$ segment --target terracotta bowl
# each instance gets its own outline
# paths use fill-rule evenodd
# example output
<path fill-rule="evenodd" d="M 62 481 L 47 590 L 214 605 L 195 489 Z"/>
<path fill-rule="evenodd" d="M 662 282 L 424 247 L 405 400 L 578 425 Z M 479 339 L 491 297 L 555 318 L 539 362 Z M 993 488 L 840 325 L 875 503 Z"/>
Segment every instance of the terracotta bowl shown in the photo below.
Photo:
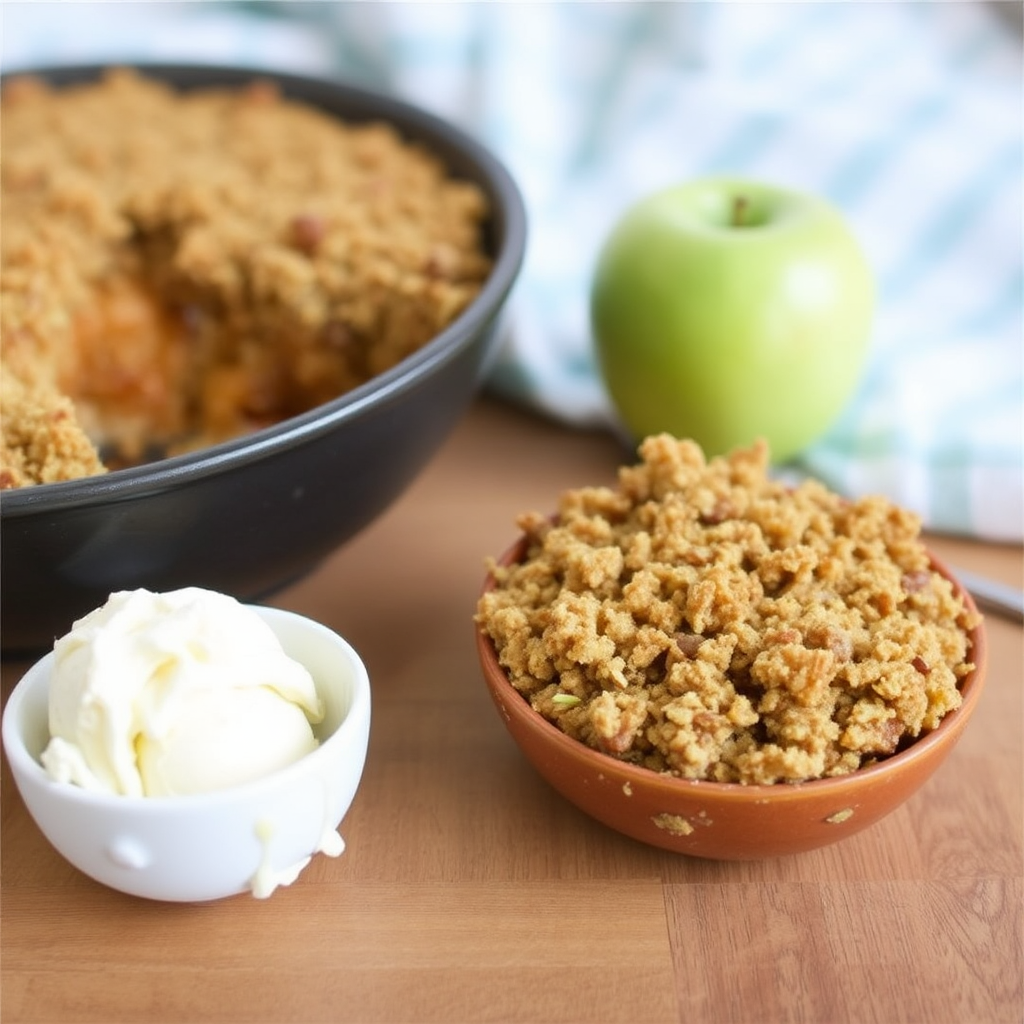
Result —
<path fill-rule="evenodd" d="M 512 686 L 489 637 L 478 629 L 477 648 L 486 683 L 504 724 L 531 764 L 552 787 L 584 812 L 613 829 L 651 846 L 703 858 L 729 860 L 764 859 L 816 849 L 860 832 L 886 816 L 920 789 L 949 755 L 977 707 L 985 681 L 987 648 L 983 625 L 971 632 L 973 671 L 962 681 L 962 707 L 945 717 L 939 727 L 903 751 L 874 766 L 844 776 L 796 784 L 746 785 L 679 779 L 619 761 L 572 739 L 534 710 Z M 975 609 L 973 599 L 938 560 L 931 558 L 934 569 L 951 580 L 969 608 Z M 498 561 L 505 566 L 524 558 L 526 541 L 522 539 Z M 485 592 L 495 585 L 490 575 L 484 585 Z"/>

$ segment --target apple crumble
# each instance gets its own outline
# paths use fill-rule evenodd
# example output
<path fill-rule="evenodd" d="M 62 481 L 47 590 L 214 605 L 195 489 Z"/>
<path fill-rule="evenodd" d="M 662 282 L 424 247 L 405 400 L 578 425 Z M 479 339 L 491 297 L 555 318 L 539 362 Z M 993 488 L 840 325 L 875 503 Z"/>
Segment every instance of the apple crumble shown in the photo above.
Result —
<path fill-rule="evenodd" d="M 2 95 L 2 234 L 0 238 L 0 326 L 3 344 L 1 486 L 14 487 L 75 478 L 228 439 L 310 409 L 385 371 L 426 343 L 474 298 L 491 268 L 481 242 L 487 199 L 474 184 L 452 178 L 438 158 L 382 122 L 346 124 L 312 107 L 283 97 L 271 82 L 181 92 L 138 72 L 117 68 L 93 83 L 56 88 L 28 75 L 5 82 Z"/>
<path fill-rule="evenodd" d="M 768 476 L 769 453 L 764 443 L 707 461 L 697 444 L 658 434 L 640 445 L 641 462 L 619 470 L 617 486 L 569 490 L 561 496 L 556 517 L 527 513 L 517 519 L 523 535 L 521 562 L 489 565 L 494 584 L 478 601 L 476 622 L 491 638 L 513 685 L 535 709 L 570 736 L 619 759 L 684 778 L 751 784 L 794 782 L 849 773 L 894 753 L 929 731 L 961 704 L 960 681 L 971 670 L 969 632 L 981 621 L 931 563 L 920 537 L 919 518 L 877 496 L 849 502 L 813 480 L 790 488 Z"/>

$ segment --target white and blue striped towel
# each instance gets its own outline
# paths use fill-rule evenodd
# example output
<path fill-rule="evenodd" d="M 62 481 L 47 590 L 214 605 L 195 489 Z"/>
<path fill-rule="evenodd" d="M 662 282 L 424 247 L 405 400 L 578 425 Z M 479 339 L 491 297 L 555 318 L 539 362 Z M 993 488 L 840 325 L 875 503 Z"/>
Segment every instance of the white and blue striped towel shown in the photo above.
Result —
<path fill-rule="evenodd" d="M 530 218 L 530 242 L 505 344 L 491 381 L 493 388 L 573 424 L 614 424 L 592 356 L 586 302 L 594 257 L 613 220 L 640 195 L 696 175 L 730 171 L 824 194 L 846 212 L 880 279 L 880 302 L 871 361 L 860 391 L 828 434 L 804 453 L 799 464 L 845 494 L 884 493 L 919 512 L 932 529 L 995 540 L 1019 542 L 1024 534 L 1022 320 L 1022 53 L 1019 3 L 436 3 L 292 3 L 3 4 L 3 69 L 43 62 L 146 59 L 223 61 L 344 77 L 413 100 L 463 125 L 500 153 L 524 190 Z"/>

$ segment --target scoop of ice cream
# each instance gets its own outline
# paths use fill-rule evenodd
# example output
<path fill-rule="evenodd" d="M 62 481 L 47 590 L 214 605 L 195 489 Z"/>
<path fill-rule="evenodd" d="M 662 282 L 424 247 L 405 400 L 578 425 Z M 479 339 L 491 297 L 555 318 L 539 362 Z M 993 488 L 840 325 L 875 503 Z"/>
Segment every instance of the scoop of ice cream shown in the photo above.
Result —
<path fill-rule="evenodd" d="M 302 757 L 318 745 L 311 726 L 323 719 L 323 706 L 308 670 L 286 654 L 271 629 L 253 610 L 225 595 L 195 587 L 164 593 L 139 590 L 114 593 L 107 603 L 76 622 L 68 634 L 56 641 L 49 699 L 50 742 L 41 758 L 52 778 L 97 790 L 133 796 L 185 795 L 220 789 L 262 777 Z"/>

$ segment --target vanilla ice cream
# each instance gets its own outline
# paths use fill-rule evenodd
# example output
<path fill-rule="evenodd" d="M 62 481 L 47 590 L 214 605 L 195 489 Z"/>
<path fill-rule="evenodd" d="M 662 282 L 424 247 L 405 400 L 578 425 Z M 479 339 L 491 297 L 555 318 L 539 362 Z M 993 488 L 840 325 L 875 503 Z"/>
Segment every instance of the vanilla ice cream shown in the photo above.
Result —
<path fill-rule="evenodd" d="M 49 696 L 50 741 L 41 758 L 50 777 L 94 790 L 133 796 L 170 796 L 208 792 L 260 778 L 297 760 L 318 746 L 311 726 L 322 720 L 324 709 L 308 670 L 285 653 L 271 628 L 250 608 L 225 595 L 194 587 L 165 593 L 138 590 L 113 593 L 107 603 L 74 623 L 70 632 L 56 642 Z"/>

